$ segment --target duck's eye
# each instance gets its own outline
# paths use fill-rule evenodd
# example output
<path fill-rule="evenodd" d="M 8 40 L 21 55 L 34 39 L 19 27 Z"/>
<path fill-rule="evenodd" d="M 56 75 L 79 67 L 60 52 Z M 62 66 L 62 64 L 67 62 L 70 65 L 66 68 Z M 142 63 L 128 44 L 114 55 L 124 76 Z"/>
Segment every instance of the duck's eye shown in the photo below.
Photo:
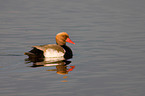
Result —
<path fill-rule="evenodd" d="M 63 38 L 67 38 L 67 36 L 63 35 L 62 36 Z"/>

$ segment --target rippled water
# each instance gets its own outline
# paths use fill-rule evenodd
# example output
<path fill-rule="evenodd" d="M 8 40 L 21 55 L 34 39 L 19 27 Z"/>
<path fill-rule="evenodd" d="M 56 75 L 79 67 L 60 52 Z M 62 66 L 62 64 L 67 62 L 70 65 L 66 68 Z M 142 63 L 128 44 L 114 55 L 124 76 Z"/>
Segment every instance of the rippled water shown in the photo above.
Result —
<path fill-rule="evenodd" d="M 145 94 L 145 24 L 145 1 L 143 0 L 1 0 L 0 3 L 0 92 L 1 96 L 71 96 L 142 96 Z M 67 65 L 66 70 L 70 69 L 74 65 L 74 69 L 63 75 L 58 73 L 58 66 L 44 67 L 31 67 L 32 63 L 27 64 L 25 60 L 28 57 L 23 55 L 23 53 L 31 49 L 31 46 L 40 44 L 55 43 L 55 35 L 60 31 L 65 31 L 69 33 L 71 39 L 77 44 L 74 45 L 66 44 L 72 48 L 74 56 L 69 65 Z"/>

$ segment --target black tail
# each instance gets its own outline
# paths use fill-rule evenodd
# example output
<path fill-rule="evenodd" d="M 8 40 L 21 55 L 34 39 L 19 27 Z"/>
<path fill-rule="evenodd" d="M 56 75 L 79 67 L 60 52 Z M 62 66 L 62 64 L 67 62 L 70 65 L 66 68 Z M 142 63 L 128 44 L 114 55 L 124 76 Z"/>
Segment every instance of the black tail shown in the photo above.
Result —
<path fill-rule="evenodd" d="M 44 58 L 44 56 L 43 51 L 40 50 L 36 48 L 34 48 L 28 52 L 25 52 L 24 54 L 29 56 L 29 58 Z"/>

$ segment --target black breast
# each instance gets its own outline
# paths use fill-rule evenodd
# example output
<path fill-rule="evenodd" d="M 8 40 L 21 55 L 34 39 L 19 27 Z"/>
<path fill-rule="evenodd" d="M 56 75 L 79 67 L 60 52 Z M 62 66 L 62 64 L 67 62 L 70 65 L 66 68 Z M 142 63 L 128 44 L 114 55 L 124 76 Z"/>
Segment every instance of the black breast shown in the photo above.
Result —
<path fill-rule="evenodd" d="M 72 51 L 68 46 L 64 45 L 62 46 L 60 46 L 64 48 L 66 52 L 65 53 L 64 57 L 65 59 L 69 59 L 73 57 L 73 52 Z"/>

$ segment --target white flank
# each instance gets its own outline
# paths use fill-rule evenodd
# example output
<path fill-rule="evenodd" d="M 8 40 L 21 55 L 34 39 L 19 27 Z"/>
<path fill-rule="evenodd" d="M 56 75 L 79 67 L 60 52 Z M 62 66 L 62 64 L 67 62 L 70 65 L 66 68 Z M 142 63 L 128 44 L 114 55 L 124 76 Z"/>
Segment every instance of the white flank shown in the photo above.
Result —
<path fill-rule="evenodd" d="M 66 59 L 63 57 L 54 57 L 56 58 L 52 57 L 46 57 L 45 60 L 46 63 L 55 62 L 61 61 Z"/>
<path fill-rule="evenodd" d="M 64 56 L 64 53 L 63 52 L 59 52 L 56 50 L 51 49 L 47 49 L 44 54 L 45 57 L 48 57 L 50 58 L 53 57 L 51 58 L 60 57 Z"/>

